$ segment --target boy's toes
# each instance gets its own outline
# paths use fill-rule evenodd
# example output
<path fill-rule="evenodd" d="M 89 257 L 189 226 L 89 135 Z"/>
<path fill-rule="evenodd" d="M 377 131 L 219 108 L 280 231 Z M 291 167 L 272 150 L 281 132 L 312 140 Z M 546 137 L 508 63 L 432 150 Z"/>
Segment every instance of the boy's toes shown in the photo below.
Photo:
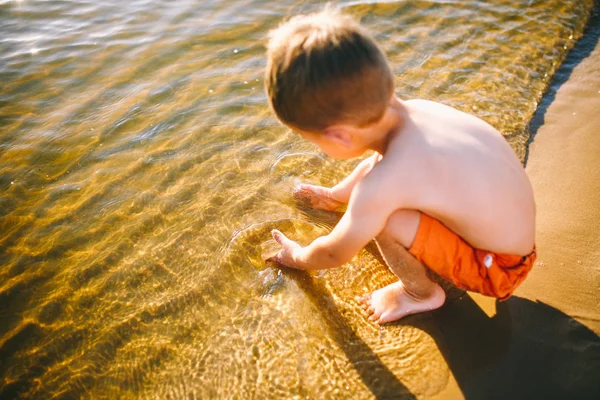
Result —
<path fill-rule="evenodd" d="M 371 321 L 377 321 L 379 324 L 379 322 L 381 315 L 373 312 L 368 318 Z"/>
<path fill-rule="evenodd" d="M 363 307 L 364 308 L 370 304 L 370 299 L 371 295 L 370 293 L 362 296 L 357 296 L 355 299 L 358 303 L 362 305 Z"/>

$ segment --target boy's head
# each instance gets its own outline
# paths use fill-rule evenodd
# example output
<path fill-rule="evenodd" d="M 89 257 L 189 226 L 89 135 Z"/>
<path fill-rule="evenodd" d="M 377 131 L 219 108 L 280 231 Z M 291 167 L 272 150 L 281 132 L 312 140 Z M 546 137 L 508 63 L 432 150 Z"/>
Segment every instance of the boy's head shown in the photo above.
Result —
<path fill-rule="evenodd" d="M 318 13 L 294 17 L 270 32 L 267 55 L 268 59 L 265 83 L 270 104 L 279 119 L 290 127 L 307 132 L 319 133 L 336 124 L 346 124 L 362 127 L 377 122 L 384 114 L 394 90 L 394 78 L 384 55 L 368 32 L 350 17 L 330 9 Z"/>

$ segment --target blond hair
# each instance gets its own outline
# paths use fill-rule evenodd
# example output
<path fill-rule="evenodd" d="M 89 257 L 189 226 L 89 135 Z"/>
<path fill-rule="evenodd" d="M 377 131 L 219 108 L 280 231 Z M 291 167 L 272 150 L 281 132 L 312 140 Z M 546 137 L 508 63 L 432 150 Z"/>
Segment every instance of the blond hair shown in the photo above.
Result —
<path fill-rule="evenodd" d="M 284 124 L 306 131 L 319 132 L 332 125 L 342 123 L 364 126 L 378 121 L 383 115 L 394 90 L 394 79 L 386 58 L 370 34 L 349 16 L 328 8 L 321 12 L 292 18 L 269 33 L 265 85 L 270 105 L 277 116 Z"/>

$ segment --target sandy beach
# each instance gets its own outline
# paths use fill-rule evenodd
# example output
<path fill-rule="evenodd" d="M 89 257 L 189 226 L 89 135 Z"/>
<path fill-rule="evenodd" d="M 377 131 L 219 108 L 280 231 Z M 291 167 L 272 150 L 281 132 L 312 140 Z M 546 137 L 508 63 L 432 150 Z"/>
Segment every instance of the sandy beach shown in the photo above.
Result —
<path fill-rule="evenodd" d="M 568 80 L 558 90 L 544 117 L 544 123 L 539 129 L 530 147 L 530 157 L 526 168 L 532 182 L 536 195 L 538 228 L 537 232 L 539 256 L 538 264 L 519 292 L 523 296 L 543 302 L 562 311 L 600 335 L 600 120 L 600 48 L 597 44 L 593 52 L 576 67 Z"/>
<path fill-rule="evenodd" d="M 600 232 L 600 46 L 597 41 L 600 34 L 600 18 L 596 15 L 591 22 L 586 34 L 558 71 L 531 124 L 533 139 L 530 145 L 526 169 L 535 191 L 537 207 L 537 240 L 538 260 L 529 277 L 508 301 L 502 303 L 476 295 L 468 295 L 440 311 L 441 323 L 439 336 L 436 340 L 457 384 L 452 383 L 434 398 L 447 399 L 461 398 L 474 399 L 551 399 L 600 399 Z"/>

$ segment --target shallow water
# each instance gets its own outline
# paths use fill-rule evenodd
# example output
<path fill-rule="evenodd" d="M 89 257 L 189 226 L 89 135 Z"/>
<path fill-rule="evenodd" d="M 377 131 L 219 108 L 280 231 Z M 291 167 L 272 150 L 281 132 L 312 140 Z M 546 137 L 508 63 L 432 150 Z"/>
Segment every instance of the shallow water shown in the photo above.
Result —
<path fill-rule="evenodd" d="M 277 228 L 303 243 L 327 232 L 336 216 L 302 209 L 289 194 L 299 180 L 330 185 L 348 173 L 356 162 L 334 162 L 279 124 L 269 112 L 263 91 L 264 37 L 285 16 L 320 8 L 317 1 L 65 1 L 0 1 L 0 373 L 0 397 L 245 398 L 351 398 L 431 396 L 443 389 L 451 374 L 431 337 L 422 328 L 432 316 L 416 316 L 408 322 L 380 329 L 366 321 L 352 298 L 394 279 L 369 251 L 363 251 L 347 267 L 315 274 L 285 273 L 265 265 L 260 255 L 269 249 L 270 229 Z M 403 98 L 429 98 L 474 113 L 500 129 L 522 159 L 528 138 L 527 125 L 548 82 L 569 49 L 581 35 L 594 1 L 488 1 L 435 0 L 386 2 L 358 1 L 340 3 L 372 30 L 388 54 L 396 76 L 397 94 Z"/>

